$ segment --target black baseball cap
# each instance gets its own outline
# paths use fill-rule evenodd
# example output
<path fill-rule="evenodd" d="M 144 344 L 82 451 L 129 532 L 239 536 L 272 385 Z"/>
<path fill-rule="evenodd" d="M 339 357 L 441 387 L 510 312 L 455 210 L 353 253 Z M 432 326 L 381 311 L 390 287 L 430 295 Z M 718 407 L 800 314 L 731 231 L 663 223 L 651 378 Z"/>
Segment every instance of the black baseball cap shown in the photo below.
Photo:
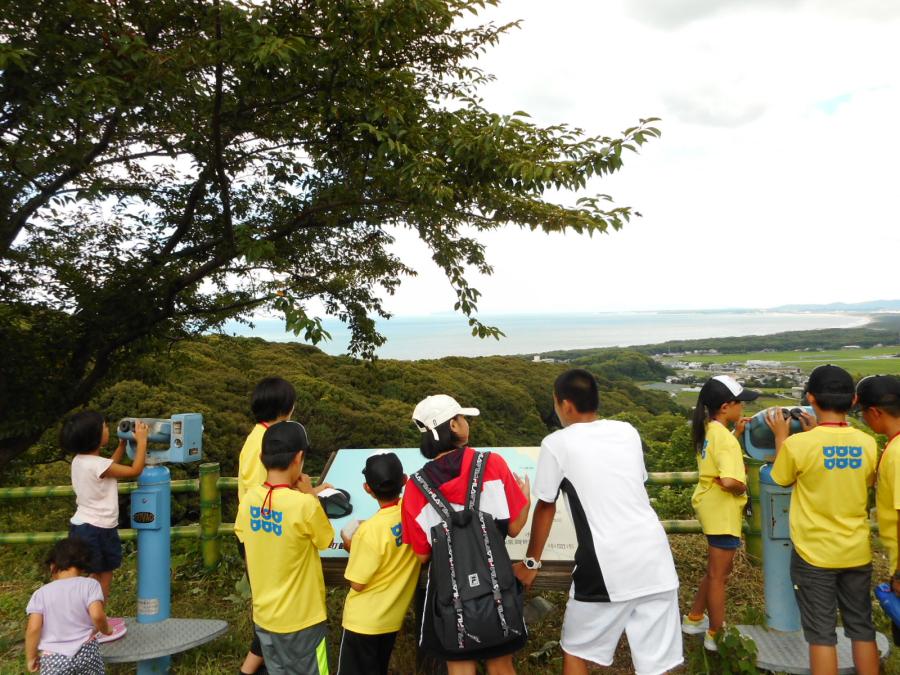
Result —
<path fill-rule="evenodd" d="M 884 405 L 900 405 L 900 378 L 887 375 L 873 375 L 861 379 L 857 385 L 856 391 L 858 396 L 858 403 L 861 408 L 867 408 Z"/>
<path fill-rule="evenodd" d="M 270 425 L 263 435 L 261 456 L 264 458 L 284 454 L 294 455 L 299 452 L 309 451 L 310 445 L 306 431 L 301 423 L 294 421 L 283 421 Z"/>
<path fill-rule="evenodd" d="M 827 364 L 815 368 L 810 375 L 805 390 L 815 396 L 823 394 L 848 394 L 852 395 L 856 392 L 853 379 L 849 372 L 835 365 Z"/>
<path fill-rule="evenodd" d="M 404 473 L 402 464 L 398 456 L 391 452 L 372 454 L 367 458 L 365 466 L 362 472 L 368 485 L 377 492 L 399 492 L 403 486 Z"/>
<path fill-rule="evenodd" d="M 699 399 L 709 410 L 716 410 L 726 403 L 733 401 L 749 402 L 759 397 L 759 392 L 746 389 L 732 377 L 725 375 L 719 375 L 708 380 L 701 389 L 699 395 Z"/>

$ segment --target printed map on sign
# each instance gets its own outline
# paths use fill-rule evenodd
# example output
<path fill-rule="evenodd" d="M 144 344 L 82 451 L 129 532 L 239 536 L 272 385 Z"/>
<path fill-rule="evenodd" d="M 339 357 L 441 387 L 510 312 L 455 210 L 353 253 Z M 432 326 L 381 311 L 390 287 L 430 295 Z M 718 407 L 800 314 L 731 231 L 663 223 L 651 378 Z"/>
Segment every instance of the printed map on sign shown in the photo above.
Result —
<path fill-rule="evenodd" d="M 362 474 L 366 459 L 373 453 L 391 451 L 399 457 L 406 473 L 410 475 L 421 468 L 426 462 L 418 448 L 401 448 L 397 449 L 342 449 L 337 451 L 330 465 L 321 480 L 350 493 L 353 512 L 345 517 L 331 520 L 336 535 L 330 548 L 322 552 L 322 557 L 348 557 L 341 540 L 340 530 L 353 520 L 363 520 L 375 514 L 379 504 L 363 490 L 364 478 Z M 557 501 L 557 509 L 553 527 L 541 559 L 549 561 L 573 561 L 577 544 L 574 527 L 564 497 Z M 516 448 L 477 448 L 501 455 L 506 461 L 512 471 L 520 476 L 527 475 L 533 485 L 539 447 L 520 447 Z M 525 556 L 531 524 L 531 516 L 518 537 L 506 539 L 510 558 L 517 560 Z M 536 500 L 532 496 L 532 510 Z"/>

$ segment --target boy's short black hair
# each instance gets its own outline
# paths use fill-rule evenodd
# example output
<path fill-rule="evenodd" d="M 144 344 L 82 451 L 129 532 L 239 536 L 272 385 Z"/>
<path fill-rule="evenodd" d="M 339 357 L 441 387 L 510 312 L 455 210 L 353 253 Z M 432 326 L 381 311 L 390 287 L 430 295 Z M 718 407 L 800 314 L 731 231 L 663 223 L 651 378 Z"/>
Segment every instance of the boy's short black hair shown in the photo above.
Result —
<path fill-rule="evenodd" d="M 264 422 L 273 420 L 283 415 L 290 413 L 296 403 L 296 391 L 291 383 L 281 377 L 268 377 L 258 382 L 254 389 L 251 399 L 251 409 L 257 422 Z"/>
<path fill-rule="evenodd" d="M 864 409 L 877 407 L 892 417 L 900 417 L 900 378 L 888 375 L 873 375 L 862 379 L 857 385 L 857 391 L 859 406 Z"/>
<path fill-rule="evenodd" d="M 288 468 L 298 453 L 307 451 L 310 447 L 308 437 L 302 424 L 294 421 L 284 421 L 271 425 L 265 432 L 262 439 L 261 460 L 266 469 L 284 470 Z"/>
<path fill-rule="evenodd" d="M 828 364 L 815 368 L 812 372 L 806 385 L 805 392 L 814 396 L 818 407 L 822 410 L 839 413 L 847 413 L 852 407 L 855 394 L 855 386 L 852 376 L 844 369 L 834 365 Z"/>
<path fill-rule="evenodd" d="M 554 393 L 557 400 L 561 402 L 565 400 L 570 400 L 578 412 L 583 413 L 596 412 L 599 407 L 599 390 L 595 377 L 589 371 L 582 369 L 571 369 L 559 375 L 556 379 L 554 385 Z"/>
<path fill-rule="evenodd" d="M 45 558 L 45 564 L 59 570 L 67 570 L 74 567 L 83 572 L 91 571 L 93 556 L 90 546 L 83 539 L 70 537 L 56 542 L 51 550 Z"/>
<path fill-rule="evenodd" d="M 60 445 L 66 453 L 78 454 L 91 453 L 101 445 L 105 418 L 98 412 L 90 410 L 84 410 L 73 414 L 67 418 L 60 432 Z"/>

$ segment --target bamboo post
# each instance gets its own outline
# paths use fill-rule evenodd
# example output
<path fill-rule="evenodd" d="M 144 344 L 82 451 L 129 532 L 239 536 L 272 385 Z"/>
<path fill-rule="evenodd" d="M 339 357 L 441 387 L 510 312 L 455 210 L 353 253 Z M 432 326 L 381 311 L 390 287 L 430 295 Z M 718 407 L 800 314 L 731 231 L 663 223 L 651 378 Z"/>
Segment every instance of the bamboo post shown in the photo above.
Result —
<path fill-rule="evenodd" d="M 745 458 L 747 469 L 747 488 L 749 496 L 750 514 L 746 522 L 746 549 L 749 560 L 757 566 L 761 565 L 763 552 L 762 537 L 762 511 L 760 499 L 760 469 L 765 463 L 753 459 Z"/>
<path fill-rule="evenodd" d="M 200 530 L 200 545 L 203 564 L 205 569 L 212 570 L 217 567 L 221 559 L 219 535 L 219 529 L 221 522 L 221 496 L 218 484 L 220 476 L 220 466 L 218 462 L 201 464 L 199 468 Z"/>

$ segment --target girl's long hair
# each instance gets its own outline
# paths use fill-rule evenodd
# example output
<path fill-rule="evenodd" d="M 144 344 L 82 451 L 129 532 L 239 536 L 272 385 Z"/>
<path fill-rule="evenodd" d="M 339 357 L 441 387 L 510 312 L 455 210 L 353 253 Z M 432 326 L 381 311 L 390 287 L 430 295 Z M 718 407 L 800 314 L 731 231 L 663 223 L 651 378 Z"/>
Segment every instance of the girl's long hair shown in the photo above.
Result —
<path fill-rule="evenodd" d="M 691 426 L 691 434 L 695 452 L 699 454 L 702 451 L 706 435 L 706 426 L 710 417 L 708 409 L 702 395 L 698 395 L 698 399 L 692 415 Z"/>

